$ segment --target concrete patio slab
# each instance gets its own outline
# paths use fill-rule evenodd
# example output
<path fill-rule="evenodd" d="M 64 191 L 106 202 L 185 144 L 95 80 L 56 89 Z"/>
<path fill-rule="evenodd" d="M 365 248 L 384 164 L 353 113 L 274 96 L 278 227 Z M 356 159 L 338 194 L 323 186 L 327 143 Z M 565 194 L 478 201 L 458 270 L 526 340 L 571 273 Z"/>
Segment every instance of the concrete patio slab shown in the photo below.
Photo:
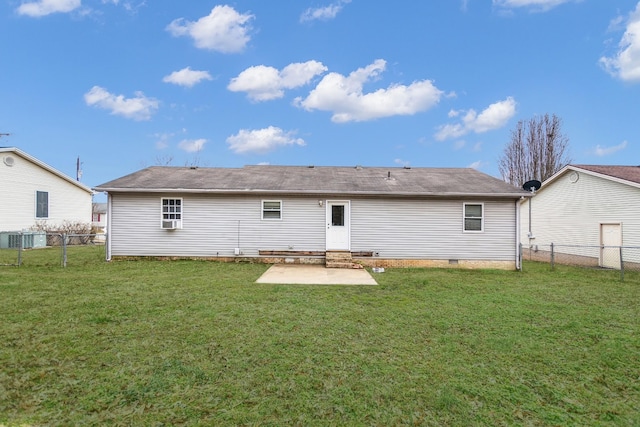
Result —
<path fill-rule="evenodd" d="M 327 285 L 377 285 L 377 283 L 366 269 L 355 269 L 327 268 L 322 265 L 297 265 L 275 264 L 268 269 L 255 283 L 282 284 L 304 284 Z"/>

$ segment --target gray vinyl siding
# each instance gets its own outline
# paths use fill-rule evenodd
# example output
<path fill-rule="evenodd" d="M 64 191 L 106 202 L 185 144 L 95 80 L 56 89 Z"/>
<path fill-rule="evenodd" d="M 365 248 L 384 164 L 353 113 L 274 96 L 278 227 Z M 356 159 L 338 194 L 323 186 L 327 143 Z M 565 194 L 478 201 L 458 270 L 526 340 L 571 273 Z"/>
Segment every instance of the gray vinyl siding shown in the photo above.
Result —
<path fill-rule="evenodd" d="M 160 194 L 148 195 L 117 193 L 111 195 L 111 256 L 234 256 L 234 248 L 240 248 L 244 256 L 257 256 L 259 250 L 325 251 L 326 205 L 320 206 L 318 200 L 327 200 L 319 197 L 243 197 L 179 194 Z M 380 257 L 397 258 L 504 260 L 514 260 L 516 242 L 515 201 L 507 201 L 463 199 L 454 201 L 438 200 L 421 200 L 351 199 L 351 251 L 377 251 Z M 181 197 L 183 201 L 182 229 L 169 231 L 160 228 L 160 202 L 162 197 Z M 480 233 L 463 233 L 463 202 L 484 203 L 484 231 Z M 282 200 L 282 220 L 261 220 L 261 200 Z"/>
<path fill-rule="evenodd" d="M 323 251 L 325 246 L 324 221 L 324 208 L 319 206 L 316 198 L 264 198 L 270 200 L 282 200 L 282 220 L 263 220 L 261 213 L 263 198 L 253 198 L 195 195 L 138 195 L 116 194 L 112 196 L 111 229 L 111 255 L 152 256 L 233 256 L 235 248 L 240 248 L 244 256 L 258 256 L 258 250 L 298 250 Z M 183 201 L 182 229 L 172 230 L 162 230 L 160 224 L 160 201 L 162 197 L 181 197 Z"/>
<path fill-rule="evenodd" d="M 516 235 L 515 201 L 492 201 L 472 199 L 448 200 L 374 200 L 352 200 L 352 251 L 373 251 L 378 253 L 381 258 L 426 259 L 506 260 L 510 261 L 515 259 Z M 484 232 L 471 233 L 463 231 L 463 206 L 465 202 L 470 203 L 484 203 Z"/>
<path fill-rule="evenodd" d="M 640 246 L 640 216 L 638 212 L 640 205 L 640 188 L 581 172 L 577 182 L 571 182 L 568 171 L 538 192 L 531 202 L 532 229 L 535 239 L 530 243 L 540 245 L 548 245 L 552 243 L 559 245 L 582 245 L 595 246 L 600 245 L 600 223 L 622 223 L 622 238 L 624 246 Z M 523 203 L 521 211 L 521 240 L 526 247 L 530 244 L 527 235 L 529 228 L 529 204 Z"/>

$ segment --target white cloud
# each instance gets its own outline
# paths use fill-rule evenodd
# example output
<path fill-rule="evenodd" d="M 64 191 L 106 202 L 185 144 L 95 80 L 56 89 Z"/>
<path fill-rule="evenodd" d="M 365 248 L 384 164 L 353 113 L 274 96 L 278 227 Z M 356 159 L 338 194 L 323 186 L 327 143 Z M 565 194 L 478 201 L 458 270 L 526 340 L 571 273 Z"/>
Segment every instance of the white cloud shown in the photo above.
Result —
<path fill-rule="evenodd" d="M 302 22 L 317 20 L 327 20 L 334 19 L 337 15 L 342 9 L 344 4 L 348 4 L 352 0 L 342 0 L 331 4 L 329 6 L 317 8 L 309 8 L 301 15 L 300 20 Z"/>
<path fill-rule="evenodd" d="M 156 149 L 161 150 L 166 149 L 169 145 L 169 141 L 172 136 L 173 138 L 173 134 L 169 133 L 157 133 L 152 136 L 157 139 L 156 140 L 155 145 Z"/>
<path fill-rule="evenodd" d="M 135 3 L 130 1 L 126 1 L 122 3 L 122 7 L 129 13 L 136 14 L 138 10 L 148 5 L 146 3 L 147 0 L 139 0 Z M 114 5 L 118 5 L 121 3 L 120 0 L 103 0 L 103 3 L 113 3 Z"/>
<path fill-rule="evenodd" d="M 250 39 L 249 32 L 251 28 L 249 23 L 254 16 L 250 14 L 240 14 L 231 7 L 226 5 L 219 5 L 214 7 L 209 15 L 201 18 L 194 22 L 188 21 L 183 18 L 176 19 L 169 24 L 166 28 L 173 36 L 189 36 L 193 38 L 196 47 L 226 53 L 230 53 L 239 52 L 243 50 Z"/>
<path fill-rule="evenodd" d="M 481 161 L 477 161 L 472 163 L 467 167 L 472 168 L 477 170 L 489 165 L 485 162 Z"/>
<path fill-rule="evenodd" d="M 533 10 L 542 11 L 546 11 L 551 9 L 562 4 L 571 2 L 577 0 L 493 0 L 493 5 L 502 8 L 506 9 L 521 8 L 529 8 Z"/>
<path fill-rule="evenodd" d="M 628 144 L 626 140 L 621 143 L 615 146 L 609 147 L 603 147 L 599 145 L 596 146 L 595 150 L 594 150 L 596 155 L 600 157 L 610 155 L 614 153 L 622 150 L 626 148 Z"/>
<path fill-rule="evenodd" d="M 321 62 L 313 61 L 308 61 L 304 63 L 294 63 L 290 64 L 280 71 L 275 68 L 262 65 L 250 67 L 243 71 L 236 77 L 232 79 L 227 88 L 231 91 L 236 92 L 246 92 L 248 97 L 255 101 L 265 101 L 280 98 L 284 96 L 284 89 L 292 89 L 309 83 L 314 77 L 328 70 Z"/>
<path fill-rule="evenodd" d="M 211 75 L 206 71 L 202 71 L 192 70 L 189 66 L 178 71 L 175 71 L 168 75 L 163 78 L 163 82 L 189 87 L 191 87 L 199 83 L 203 80 L 212 80 Z"/>
<path fill-rule="evenodd" d="M 159 101 L 153 98 L 145 97 L 142 92 L 135 92 L 135 97 L 126 99 L 123 95 L 115 95 L 110 93 L 105 89 L 98 86 L 94 86 L 83 96 L 87 105 L 94 106 L 111 111 L 111 114 L 118 115 L 138 121 L 149 120 L 159 106 Z"/>
<path fill-rule="evenodd" d="M 295 104 L 309 111 L 317 110 L 332 111 L 332 122 L 367 121 L 397 115 L 412 115 L 430 108 L 439 102 L 443 92 L 435 87 L 430 80 L 417 81 L 407 86 L 394 84 L 385 89 L 380 89 L 370 93 L 363 93 L 363 85 L 370 80 L 378 77 L 386 68 L 386 61 L 379 59 L 366 67 L 358 69 L 346 77 L 337 73 L 328 73 L 304 100 L 300 98 L 296 99 Z"/>
<path fill-rule="evenodd" d="M 395 158 L 397 159 L 394 159 L 394 163 L 404 167 L 408 167 L 410 165 L 410 161 L 404 160 L 399 158 Z"/>
<path fill-rule="evenodd" d="M 511 96 L 504 100 L 492 104 L 479 114 L 475 110 L 471 109 L 466 112 L 462 118 L 462 123 L 441 125 L 435 136 L 437 140 L 442 141 L 447 139 L 460 137 L 470 132 L 481 133 L 500 128 L 504 126 L 516 113 L 516 102 Z"/>
<path fill-rule="evenodd" d="M 55 13 L 67 13 L 73 11 L 81 6 L 81 0 L 38 0 L 40 1 L 23 3 L 17 8 L 18 14 L 34 17 L 40 17 Z"/>
<path fill-rule="evenodd" d="M 626 24 L 626 29 L 618 46 L 618 50 L 613 56 L 600 58 L 599 62 L 607 72 L 613 76 L 625 81 L 640 81 L 640 2 L 638 2 L 635 11 L 631 12 L 628 20 Z"/>
<path fill-rule="evenodd" d="M 241 129 L 238 133 L 227 138 L 226 142 L 228 143 L 231 150 L 239 154 L 250 153 L 266 153 L 282 146 L 298 145 L 302 146 L 306 145 L 303 139 L 294 137 L 295 132 L 286 132 L 277 127 L 269 126 L 271 127 L 255 130 L 251 130 Z"/>
<path fill-rule="evenodd" d="M 189 153 L 200 152 L 208 140 L 204 139 L 200 139 L 190 140 L 186 139 L 179 142 L 178 147 L 183 150 Z"/>

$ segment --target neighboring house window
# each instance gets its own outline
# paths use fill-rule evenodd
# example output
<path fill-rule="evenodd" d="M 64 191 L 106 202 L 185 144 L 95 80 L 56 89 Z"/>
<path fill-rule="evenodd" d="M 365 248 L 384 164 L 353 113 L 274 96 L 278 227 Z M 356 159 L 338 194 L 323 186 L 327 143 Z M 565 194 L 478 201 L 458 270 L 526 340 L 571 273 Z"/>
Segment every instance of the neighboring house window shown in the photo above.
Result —
<path fill-rule="evenodd" d="M 162 198 L 162 221 L 175 221 L 176 228 L 181 228 L 182 214 L 183 214 L 182 205 L 182 199 L 178 198 Z"/>
<path fill-rule="evenodd" d="M 478 204 L 464 203 L 464 231 L 475 232 L 479 232 L 483 231 L 483 204 Z"/>
<path fill-rule="evenodd" d="M 36 218 L 48 218 L 48 209 L 49 205 L 48 200 L 48 192 L 40 191 L 36 191 Z"/>
<path fill-rule="evenodd" d="M 280 201 L 266 200 L 262 202 L 262 219 L 281 219 L 282 209 L 282 202 Z"/>

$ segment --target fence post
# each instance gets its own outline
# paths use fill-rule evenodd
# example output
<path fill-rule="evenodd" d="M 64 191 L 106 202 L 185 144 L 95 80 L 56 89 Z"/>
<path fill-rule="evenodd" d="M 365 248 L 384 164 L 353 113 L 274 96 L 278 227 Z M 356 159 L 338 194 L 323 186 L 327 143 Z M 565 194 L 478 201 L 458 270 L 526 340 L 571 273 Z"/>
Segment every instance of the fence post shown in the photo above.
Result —
<path fill-rule="evenodd" d="M 20 232 L 18 234 L 18 246 L 17 244 L 18 250 L 18 261 L 17 259 L 18 266 L 21 266 L 22 258 L 22 244 L 23 234 L 24 233 Z"/>
<path fill-rule="evenodd" d="M 519 250 L 518 254 L 519 258 L 520 271 L 523 271 L 523 245 L 521 242 L 519 245 Z"/>
<path fill-rule="evenodd" d="M 620 263 L 621 281 L 624 281 L 624 269 L 623 252 L 623 248 L 621 245 L 619 248 Z"/>
<path fill-rule="evenodd" d="M 67 265 L 67 237 L 66 233 L 63 233 L 62 235 L 63 255 L 63 267 L 66 267 Z"/>
<path fill-rule="evenodd" d="M 523 247 L 522 243 L 518 243 L 517 247 L 516 256 L 516 269 L 520 271 L 522 271 L 522 265 L 523 257 L 522 259 L 523 253 Z"/>
<path fill-rule="evenodd" d="M 551 269 L 553 270 L 555 266 L 554 253 L 554 244 L 552 243 L 551 242 L 550 247 L 551 254 L 550 257 Z"/>

